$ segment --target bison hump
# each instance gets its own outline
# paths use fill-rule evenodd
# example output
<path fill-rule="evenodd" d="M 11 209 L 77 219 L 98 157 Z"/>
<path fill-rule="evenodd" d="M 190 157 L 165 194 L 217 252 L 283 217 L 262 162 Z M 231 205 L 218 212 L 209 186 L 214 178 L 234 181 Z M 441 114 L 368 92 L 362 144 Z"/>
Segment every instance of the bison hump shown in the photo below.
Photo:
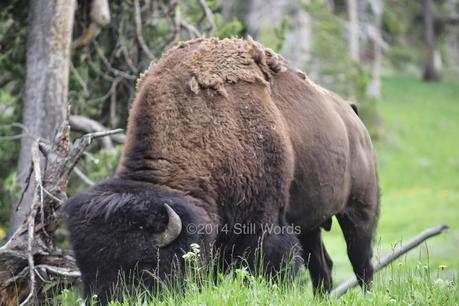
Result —
<path fill-rule="evenodd" d="M 227 93 L 225 87 L 226 84 L 233 84 L 240 81 L 251 83 L 259 82 L 264 85 L 269 89 L 272 74 L 282 72 L 287 70 L 287 63 L 282 57 L 270 49 L 264 47 L 259 43 L 250 39 L 246 40 L 235 38 L 228 38 L 221 40 L 214 38 L 207 39 L 201 38 L 198 39 L 180 43 L 165 54 L 156 65 L 151 65 L 138 81 L 138 86 L 140 87 L 145 78 L 150 74 L 153 69 L 159 69 L 172 58 L 177 57 L 181 58 L 180 63 L 174 68 L 179 72 L 191 75 L 190 80 L 188 80 L 187 85 L 194 94 L 199 94 L 201 88 L 209 88 L 215 90 L 222 96 L 227 97 Z"/>

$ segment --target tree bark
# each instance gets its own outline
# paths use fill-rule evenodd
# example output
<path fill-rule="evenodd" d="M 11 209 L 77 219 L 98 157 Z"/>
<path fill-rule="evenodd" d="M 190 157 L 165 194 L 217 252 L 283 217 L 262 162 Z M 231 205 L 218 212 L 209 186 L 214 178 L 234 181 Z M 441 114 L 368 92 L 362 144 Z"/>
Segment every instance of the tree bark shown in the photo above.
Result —
<path fill-rule="evenodd" d="M 433 5 L 432 0 L 423 0 L 422 4 L 423 22 L 423 31 L 425 47 L 425 57 L 423 77 L 424 81 L 434 81 L 439 79 L 439 75 L 436 69 L 435 64 L 435 37 L 434 30 L 433 9 Z"/>
<path fill-rule="evenodd" d="M 31 145 L 36 137 L 48 139 L 52 138 L 60 124 L 64 119 L 67 109 L 68 82 L 71 39 L 75 7 L 75 0 L 35 0 L 29 2 L 27 57 L 27 67 L 23 114 L 22 122 L 29 137 L 22 137 L 18 168 L 18 179 L 20 186 L 24 188 L 31 160 Z M 10 219 L 10 226 L 8 232 L 10 238 L 24 220 L 30 209 L 31 198 L 23 200 L 23 204 L 17 208 L 13 207 Z"/>
<path fill-rule="evenodd" d="M 359 33 L 359 27 L 358 8 L 359 10 L 358 0 L 347 0 L 348 19 L 349 19 L 348 23 L 349 27 L 348 31 L 349 43 L 349 52 L 350 56 L 354 61 L 358 62 L 360 61 Z"/>
<path fill-rule="evenodd" d="M 448 68 L 452 71 L 457 75 L 459 75 L 459 0 L 447 0 L 447 10 L 449 11 L 449 15 L 450 25 L 447 29 L 445 40 L 445 44 L 447 53 L 448 61 Z"/>
<path fill-rule="evenodd" d="M 371 3 L 373 19 L 374 36 L 372 40 L 373 54 L 373 60 L 371 66 L 371 77 L 370 82 L 367 89 L 367 95 L 371 98 L 379 99 L 381 96 L 381 75 L 382 47 L 383 41 L 381 33 L 382 29 L 382 23 L 383 5 L 383 0 L 372 0 Z"/>

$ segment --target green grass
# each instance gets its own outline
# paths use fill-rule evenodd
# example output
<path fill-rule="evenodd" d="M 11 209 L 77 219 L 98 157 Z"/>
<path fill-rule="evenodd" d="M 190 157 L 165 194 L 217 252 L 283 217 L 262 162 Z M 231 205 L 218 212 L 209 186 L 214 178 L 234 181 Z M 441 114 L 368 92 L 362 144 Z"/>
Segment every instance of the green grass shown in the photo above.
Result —
<path fill-rule="evenodd" d="M 376 275 L 373 290 L 365 294 L 360 290 L 349 291 L 343 298 L 318 298 L 313 296 L 308 282 L 300 279 L 293 282 L 282 282 L 276 283 L 268 281 L 262 277 L 254 277 L 237 271 L 229 275 L 223 275 L 216 285 L 208 281 L 198 287 L 195 281 L 186 281 L 186 290 L 169 290 L 161 297 L 151 295 L 144 291 L 128 296 L 121 302 L 113 302 L 109 305 L 117 306 L 142 305 L 292 305 L 386 305 L 390 304 L 405 305 L 457 305 L 459 301 L 459 296 L 454 282 L 446 280 L 443 271 L 431 271 L 428 265 L 420 262 L 413 266 L 408 266 L 403 260 L 401 263 L 393 265 Z M 66 291 L 52 304 L 78 305 L 81 300 L 75 291 Z"/>
<path fill-rule="evenodd" d="M 181 293 L 173 290 L 167 291 L 160 299 L 142 294 L 130 297 L 125 301 L 113 305 L 143 305 L 161 303 L 169 305 L 181 304 L 186 305 L 239 305 L 243 304 L 274 305 L 303 305 L 307 304 L 338 305 L 344 304 L 361 305 L 384 305 L 391 304 L 406 305 L 459 305 L 459 297 L 456 284 L 459 268 L 459 83 L 448 82 L 427 84 L 410 77 L 392 76 L 383 80 L 383 97 L 380 107 L 383 115 L 385 136 L 376 146 L 382 194 L 381 213 L 375 243 L 375 256 L 380 257 L 388 253 L 397 245 L 402 243 L 426 228 L 445 223 L 452 228 L 446 233 L 432 239 L 375 275 L 374 290 L 364 295 L 358 287 L 339 299 L 314 299 L 306 270 L 294 281 L 274 284 L 263 279 L 238 274 L 222 276 L 217 285 L 206 281 L 200 289 L 193 281 L 188 281 L 187 290 Z M 334 219 L 332 231 L 324 234 L 326 246 L 334 261 L 334 279 L 336 284 L 351 276 L 352 272 L 345 250 L 345 246 L 340 229 Z M 64 304 L 77 305 L 77 293 L 66 292 L 59 297 Z M 441 270 L 440 265 L 447 266 Z"/>

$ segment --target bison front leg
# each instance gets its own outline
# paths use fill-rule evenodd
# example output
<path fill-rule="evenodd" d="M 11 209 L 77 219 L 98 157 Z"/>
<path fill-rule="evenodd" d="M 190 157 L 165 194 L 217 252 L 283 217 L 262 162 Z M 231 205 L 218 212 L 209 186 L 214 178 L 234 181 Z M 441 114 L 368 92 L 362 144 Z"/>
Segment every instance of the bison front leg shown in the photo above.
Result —
<path fill-rule="evenodd" d="M 277 276 L 283 279 L 286 277 L 293 276 L 297 273 L 302 263 L 302 261 L 299 252 L 299 243 L 295 235 L 286 233 L 277 234 L 273 233 L 265 234 L 261 240 L 263 245 L 259 248 L 262 252 L 260 257 L 262 261 L 265 274 L 269 276 Z"/>
<path fill-rule="evenodd" d="M 235 236 L 221 235 L 219 243 L 219 251 L 223 265 L 226 269 L 243 266 L 247 267 L 254 273 L 260 273 L 270 277 L 279 277 L 288 276 L 296 273 L 301 265 L 301 258 L 298 256 L 299 246 L 298 240 L 294 234 L 261 232 L 257 231 L 257 234 L 244 234 Z"/>
<path fill-rule="evenodd" d="M 298 237 L 303 248 L 304 262 L 309 271 L 312 283 L 314 294 L 322 294 L 330 292 L 332 285 L 332 271 L 333 263 L 329 255 L 326 250 L 321 237 L 321 229 L 318 228 L 308 232 L 302 232 Z"/>

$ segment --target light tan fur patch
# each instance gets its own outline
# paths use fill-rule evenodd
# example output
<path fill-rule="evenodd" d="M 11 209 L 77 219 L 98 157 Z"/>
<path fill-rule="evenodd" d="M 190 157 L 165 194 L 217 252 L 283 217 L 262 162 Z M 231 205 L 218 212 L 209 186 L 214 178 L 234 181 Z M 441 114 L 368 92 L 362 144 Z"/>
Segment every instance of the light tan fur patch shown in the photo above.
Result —
<path fill-rule="evenodd" d="M 271 50 L 265 48 L 260 44 L 252 40 L 245 40 L 233 38 L 224 40 L 210 39 L 201 41 L 199 46 L 183 63 L 192 74 L 199 86 L 203 88 L 211 88 L 217 91 L 221 95 L 226 97 L 225 83 L 235 83 L 239 81 L 243 81 L 251 83 L 260 82 L 269 88 L 269 81 L 271 78 L 271 73 L 281 72 L 286 70 L 286 61 Z M 197 93 L 195 84 L 192 78 L 190 81 L 190 87 L 193 92 Z M 257 67 L 260 69 L 253 69 Z"/>

